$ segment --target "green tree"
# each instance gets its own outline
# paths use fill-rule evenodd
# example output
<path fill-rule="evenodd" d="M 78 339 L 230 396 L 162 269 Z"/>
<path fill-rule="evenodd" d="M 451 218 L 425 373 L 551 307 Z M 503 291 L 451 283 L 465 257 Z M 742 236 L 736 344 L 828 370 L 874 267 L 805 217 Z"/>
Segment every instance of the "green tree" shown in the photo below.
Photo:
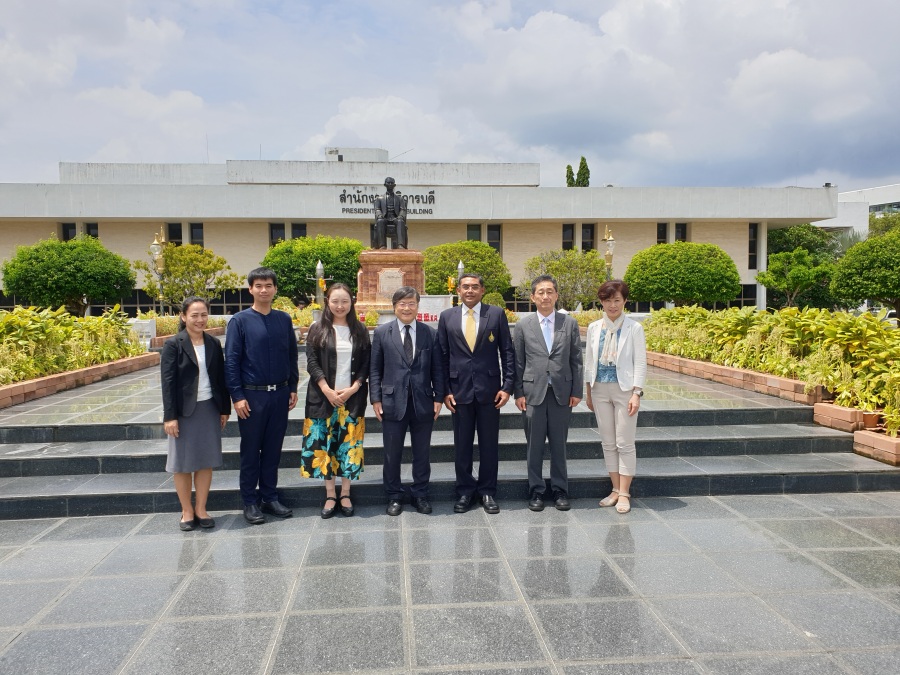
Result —
<path fill-rule="evenodd" d="M 544 252 L 526 261 L 524 268 L 524 276 L 517 290 L 517 294 L 524 299 L 530 298 L 532 280 L 540 274 L 549 274 L 556 279 L 559 292 L 558 306 L 573 311 L 580 301 L 584 307 L 596 301 L 598 288 L 606 279 L 605 259 L 595 250 L 584 252 L 576 250 L 563 250 L 559 249 Z"/>
<path fill-rule="evenodd" d="M 830 283 L 833 264 L 842 254 L 842 239 L 834 233 L 807 223 L 786 228 L 769 230 L 767 237 L 768 259 L 767 266 L 771 267 L 773 256 L 785 253 L 791 253 L 798 248 L 806 250 L 810 255 L 813 267 L 822 266 L 829 268 L 828 273 L 803 290 L 789 303 L 787 296 L 781 289 L 770 287 L 767 296 L 767 305 L 775 309 L 787 306 L 812 307 L 833 309 L 842 303 L 830 293 Z"/>
<path fill-rule="evenodd" d="M 833 270 L 833 265 L 829 262 L 817 265 L 813 256 L 805 248 L 797 247 L 794 251 L 777 253 L 768 256 L 768 269 L 756 275 L 756 280 L 770 290 L 776 290 L 785 295 L 786 302 L 785 306 L 790 307 L 794 306 L 794 302 L 801 293 L 828 279 Z"/>
<path fill-rule="evenodd" d="M 579 168 L 575 180 L 574 187 L 589 187 L 590 183 L 590 171 L 586 160 L 583 155 L 580 159 Z"/>
<path fill-rule="evenodd" d="M 83 317 L 90 303 L 106 304 L 118 302 L 122 297 L 130 295 L 135 286 L 135 277 L 128 260 L 106 249 L 97 238 L 81 235 L 64 243 L 54 238 L 28 246 L 18 246 L 14 255 L 2 264 L 4 290 L 7 295 L 15 295 L 40 307 L 57 307 L 64 304 L 71 314 Z"/>
<path fill-rule="evenodd" d="M 740 276 L 734 261 L 717 245 L 688 242 L 676 242 L 668 244 L 657 244 L 639 252 L 633 257 L 624 277 L 630 288 L 632 300 L 653 302 L 671 301 L 678 305 L 702 303 L 727 302 L 737 297 L 741 290 Z"/>
<path fill-rule="evenodd" d="M 880 217 L 873 213 L 869 213 L 869 223 L 868 234 L 869 238 L 882 236 L 892 230 L 900 229 L 900 213 L 893 213 L 885 214 Z"/>
<path fill-rule="evenodd" d="M 144 274 L 144 290 L 150 297 L 162 299 L 163 304 L 178 310 L 186 297 L 195 296 L 212 299 L 222 296 L 225 292 L 239 288 L 242 283 L 241 277 L 232 271 L 226 260 L 209 249 L 193 244 L 178 246 L 169 244 L 163 247 L 162 256 L 163 266 L 162 273 L 158 274 L 151 254 L 151 262 L 135 261 L 134 268 Z"/>
<path fill-rule="evenodd" d="M 315 271 L 318 260 L 322 262 L 326 278 L 331 277 L 332 281 L 327 283 L 339 282 L 344 283 L 355 292 L 357 287 L 357 275 L 360 268 L 359 255 L 364 247 L 360 241 L 352 238 L 318 235 L 314 238 L 302 237 L 280 242 L 270 248 L 261 264 L 275 270 L 278 277 L 279 294 L 289 296 L 295 303 L 301 300 L 308 301 L 315 297 Z"/>
<path fill-rule="evenodd" d="M 566 167 L 566 187 L 575 187 L 575 177 L 572 165 L 568 164 Z"/>
<path fill-rule="evenodd" d="M 480 274 L 484 279 L 486 292 L 505 293 L 511 283 L 511 276 L 508 268 L 499 253 L 485 242 L 475 241 L 459 241 L 429 247 L 423 251 L 424 257 L 425 294 L 447 294 L 447 281 L 449 276 L 456 280 L 458 262 L 462 261 L 466 271 Z"/>
<path fill-rule="evenodd" d="M 855 304 L 870 300 L 892 307 L 900 314 L 900 229 L 892 229 L 883 235 L 872 238 L 854 245 L 838 263 L 831 284 L 831 290 L 835 295 Z"/>

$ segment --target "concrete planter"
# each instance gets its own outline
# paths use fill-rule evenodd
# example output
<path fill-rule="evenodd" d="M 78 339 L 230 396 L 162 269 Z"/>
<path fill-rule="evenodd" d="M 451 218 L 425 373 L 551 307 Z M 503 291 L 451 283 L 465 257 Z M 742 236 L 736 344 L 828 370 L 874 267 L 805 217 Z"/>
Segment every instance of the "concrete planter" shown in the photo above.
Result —
<path fill-rule="evenodd" d="M 830 403 L 821 402 L 814 405 L 814 421 L 821 425 L 847 432 L 854 432 L 863 428 L 863 414 L 860 410 L 837 405 Z"/>
<path fill-rule="evenodd" d="M 869 430 L 854 431 L 854 452 L 861 455 L 880 461 L 893 466 L 900 466 L 900 437 L 891 437 L 885 434 Z"/>
<path fill-rule="evenodd" d="M 138 356 L 121 359 L 107 363 L 30 380 L 0 387 L 0 409 L 67 390 L 158 365 L 160 360 L 159 353 L 149 353 Z"/>
<path fill-rule="evenodd" d="M 802 381 L 736 368 L 660 353 L 648 351 L 647 356 L 648 365 L 683 374 L 717 382 L 738 388 L 779 397 L 791 401 L 811 405 L 822 401 L 823 391 L 818 387 L 810 393 L 805 393 L 806 383 Z"/>

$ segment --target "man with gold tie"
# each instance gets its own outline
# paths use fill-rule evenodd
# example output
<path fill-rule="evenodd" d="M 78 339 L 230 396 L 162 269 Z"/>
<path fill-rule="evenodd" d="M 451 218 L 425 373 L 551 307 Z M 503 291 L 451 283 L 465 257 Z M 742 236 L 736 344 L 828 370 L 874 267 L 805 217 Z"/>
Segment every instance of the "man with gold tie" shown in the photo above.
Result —
<path fill-rule="evenodd" d="M 462 304 L 444 311 L 440 316 L 438 330 L 447 393 L 444 402 L 453 415 L 457 501 L 453 510 L 458 513 L 465 513 L 478 496 L 486 513 L 493 514 L 500 512 L 496 501 L 500 410 L 508 401 L 515 383 L 515 355 L 508 322 L 504 309 L 481 303 L 485 290 L 482 276 L 464 271 L 460 276 L 458 288 Z M 474 442 L 476 430 L 478 435 L 479 463 L 477 479 L 473 473 Z"/>

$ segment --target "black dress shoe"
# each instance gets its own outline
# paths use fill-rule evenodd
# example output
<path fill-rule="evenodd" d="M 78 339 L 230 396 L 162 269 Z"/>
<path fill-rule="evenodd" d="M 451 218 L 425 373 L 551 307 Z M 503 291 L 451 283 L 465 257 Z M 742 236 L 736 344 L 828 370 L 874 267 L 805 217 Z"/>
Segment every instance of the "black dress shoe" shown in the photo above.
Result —
<path fill-rule="evenodd" d="M 566 492 L 562 491 L 558 491 L 556 495 L 555 500 L 555 509 L 562 511 L 566 511 L 570 509 L 570 503 Z"/>
<path fill-rule="evenodd" d="M 534 491 L 528 503 L 528 508 L 533 511 L 538 512 L 544 510 L 544 502 L 542 498 L 542 494 L 536 491 Z"/>
<path fill-rule="evenodd" d="M 197 522 L 196 516 L 195 518 L 187 521 L 180 521 L 179 526 L 181 531 L 192 531 L 196 528 Z"/>
<path fill-rule="evenodd" d="M 352 517 L 355 512 L 355 508 L 350 499 L 349 495 L 343 495 L 339 497 L 339 502 L 341 513 L 346 517 Z M 345 506 L 345 499 L 350 506 Z"/>
<path fill-rule="evenodd" d="M 398 516 L 402 513 L 403 509 L 402 503 L 398 500 L 390 500 L 386 511 L 387 515 L 392 516 Z"/>
<path fill-rule="evenodd" d="M 276 516 L 282 518 L 287 518 L 291 517 L 293 513 L 292 510 L 286 507 L 276 500 L 269 502 L 262 502 L 262 511 Z"/>
<path fill-rule="evenodd" d="M 215 520 L 211 517 L 203 518 L 197 517 L 197 522 L 201 528 L 207 529 L 215 527 Z"/>
<path fill-rule="evenodd" d="M 472 499 L 472 495 L 461 495 L 454 506 L 454 512 L 459 513 L 464 513 L 468 510 L 471 505 Z"/>
<path fill-rule="evenodd" d="M 500 508 L 492 496 L 488 495 L 483 495 L 481 499 L 484 511 L 489 514 L 496 514 L 500 512 Z"/>
<path fill-rule="evenodd" d="M 426 497 L 412 497 L 412 503 L 418 513 L 423 514 L 428 514 L 432 513 L 432 508 Z"/>
<path fill-rule="evenodd" d="M 266 522 L 263 514 L 258 505 L 254 504 L 249 504 L 244 507 L 244 519 L 251 524 L 262 524 Z"/>
<path fill-rule="evenodd" d="M 322 519 L 326 519 L 330 518 L 334 516 L 336 511 L 337 501 L 336 497 L 326 497 L 325 502 L 320 514 Z M 329 502 L 334 504 L 334 506 L 328 507 Z"/>

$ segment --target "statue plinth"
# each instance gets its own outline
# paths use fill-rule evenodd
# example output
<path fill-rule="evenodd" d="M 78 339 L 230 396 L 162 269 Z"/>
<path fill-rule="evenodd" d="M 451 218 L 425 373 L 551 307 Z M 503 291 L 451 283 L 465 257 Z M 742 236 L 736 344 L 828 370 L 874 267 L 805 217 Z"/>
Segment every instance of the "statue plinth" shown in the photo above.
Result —
<path fill-rule="evenodd" d="M 358 255 L 361 267 L 359 274 L 356 307 L 360 313 L 371 309 L 392 311 L 392 295 L 401 286 L 409 286 L 418 290 L 420 294 L 424 294 L 424 276 L 423 265 L 424 257 L 421 252 L 403 249 L 381 249 L 377 250 L 365 250 Z"/>

